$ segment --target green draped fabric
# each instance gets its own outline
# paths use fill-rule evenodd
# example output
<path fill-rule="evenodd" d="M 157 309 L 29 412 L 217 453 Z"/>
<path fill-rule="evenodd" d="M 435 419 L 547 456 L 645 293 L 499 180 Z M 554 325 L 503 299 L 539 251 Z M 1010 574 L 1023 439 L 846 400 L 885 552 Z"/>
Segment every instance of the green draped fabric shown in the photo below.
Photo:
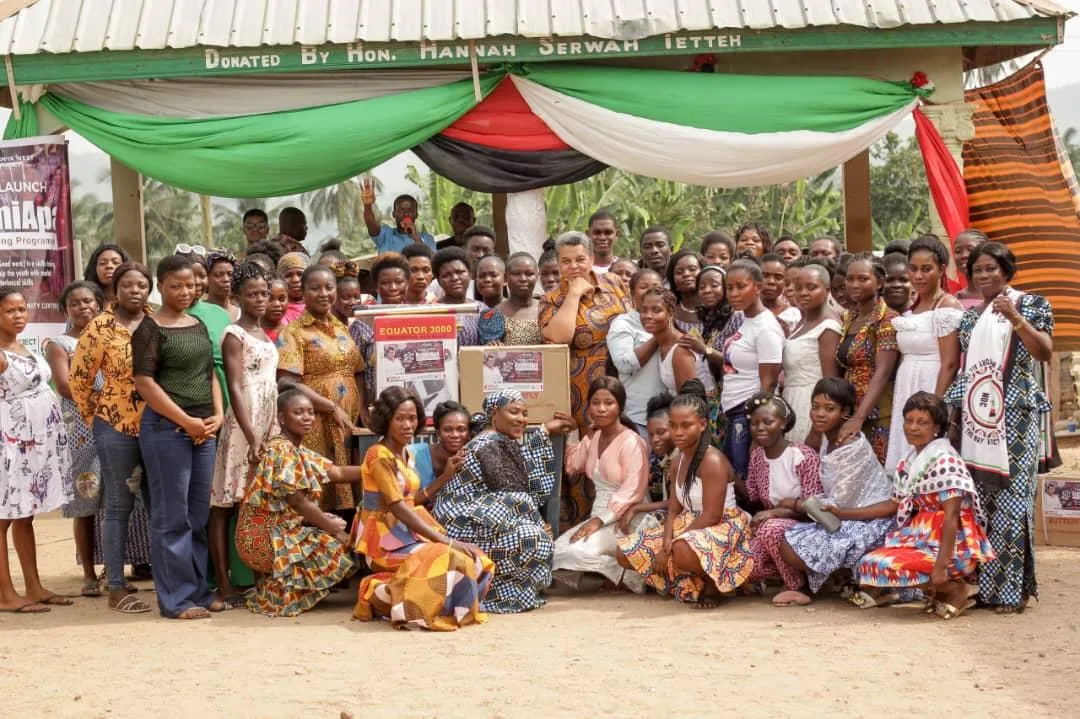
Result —
<path fill-rule="evenodd" d="M 39 123 L 35 106 L 25 101 L 20 101 L 20 119 L 16 119 L 14 111 L 10 116 L 4 131 L 3 139 L 8 140 L 34 137 L 39 134 Z"/>
<path fill-rule="evenodd" d="M 533 63 L 516 67 L 515 72 L 542 86 L 609 110 L 647 119 L 707 130 L 760 134 L 804 130 L 830 132 L 849 130 L 900 109 L 924 92 L 915 90 L 908 83 L 895 83 L 857 77 L 740 75 L 685 72 L 631 68 Z"/>
<path fill-rule="evenodd" d="M 476 104 L 473 84 L 469 80 L 365 100 L 261 115 L 196 120 L 119 114 L 47 93 L 39 100 L 41 106 L 74 131 L 121 162 L 158 181 L 196 193 L 221 197 L 263 197 L 286 196 L 336 184 L 366 171 L 439 133 Z M 9 122 L 5 137 L 28 137 L 31 123 L 24 112 L 24 121 L 16 126 Z M 488 94 L 502 77 L 502 73 L 488 73 L 480 79 L 482 92 Z"/>

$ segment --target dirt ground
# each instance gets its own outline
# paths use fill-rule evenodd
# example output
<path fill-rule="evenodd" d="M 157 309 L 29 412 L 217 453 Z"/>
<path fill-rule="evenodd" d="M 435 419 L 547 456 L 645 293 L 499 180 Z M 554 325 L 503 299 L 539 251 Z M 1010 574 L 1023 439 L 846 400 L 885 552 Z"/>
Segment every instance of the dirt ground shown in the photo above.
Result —
<path fill-rule="evenodd" d="M 695 611 L 658 598 L 602 594 L 553 598 L 547 607 L 522 616 L 492 616 L 487 624 L 447 634 L 395 632 L 386 625 L 350 621 L 353 593 L 339 593 L 299 619 L 271 619 L 236 610 L 197 622 L 166 621 L 153 614 L 126 617 L 107 610 L 104 599 L 82 599 L 41 616 L 0 614 L 0 703 L 9 717 L 340 717 L 344 711 L 356 716 L 437 717 L 769 716 L 778 717 L 906 715 L 939 716 L 956 706 L 967 716 L 1076 716 L 1075 672 L 1080 663 L 1080 619 L 1068 602 L 1080 594 L 1080 549 L 1039 548 L 1042 602 L 1022 615 L 1002 618 L 980 610 L 947 624 L 909 607 L 861 611 L 836 599 L 823 599 L 807 609 L 774 609 L 762 598 L 741 598 L 711 612 Z M 80 586 L 68 521 L 50 515 L 36 521 L 42 577 L 53 591 L 75 594 Z"/>

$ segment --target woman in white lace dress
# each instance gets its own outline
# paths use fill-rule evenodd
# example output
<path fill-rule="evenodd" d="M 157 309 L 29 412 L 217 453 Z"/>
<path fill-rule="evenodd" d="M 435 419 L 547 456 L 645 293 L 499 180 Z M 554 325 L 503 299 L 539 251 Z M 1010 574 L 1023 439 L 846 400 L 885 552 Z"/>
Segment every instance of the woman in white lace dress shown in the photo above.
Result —
<path fill-rule="evenodd" d="M 959 366 L 960 350 L 958 330 L 963 311 L 960 301 L 944 292 L 942 282 L 949 259 L 948 249 L 936 236 L 926 235 L 914 241 L 909 250 L 909 266 L 911 282 L 918 296 L 912 308 L 893 320 L 901 358 L 896 375 L 893 396 L 893 422 L 891 426 L 885 469 L 890 475 L 894 474 L 898 462 L 907 455 L 910 448 L 905 438 L 901 418 L 903 405 L 915 392 L 924 391 L 943 397 L 955 378 Z"/>
<path fill-rule="evenodd" d="M 783 354 L 784 384 L 782 395 L 795 413 L 795 427 L 785 436 L 789 442 L 803 443 L 811 428 L 810 411 L 813 388 L 823 376 L 834 376 L 838 374 L 835 357 L 840 335 L 840 325 L 829 309 L 831 275 L 824 265 L 810 262 L 799 271 L 795 279 L 795 297 L 803 317 L 785 341 Z"/>

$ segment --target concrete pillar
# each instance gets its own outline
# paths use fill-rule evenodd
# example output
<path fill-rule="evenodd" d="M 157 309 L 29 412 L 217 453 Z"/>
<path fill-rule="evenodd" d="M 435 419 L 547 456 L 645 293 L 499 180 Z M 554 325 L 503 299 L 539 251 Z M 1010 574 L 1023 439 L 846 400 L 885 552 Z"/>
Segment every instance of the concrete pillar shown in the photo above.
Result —
<path fill-rule="evenodd" d="M 846 249 L 853 253 L 873 250 L 873 226 L 871 214 L 870 191 L 870 164 L 869 151 L 866 150 L 844 163 L 842 171 L 844 200 L 845 242 Z"/>
<path fill-rule="evenodd" d="M 542 254 L 542 246 L 547 237 L 547 220 L 543 188 L 525 192 L 508 194 L 505 215 L 509 253 L 526 252 L 537 258 Z"/>
<path fill-rule="evenodd" d="M 951 102 L 939 104 L 925 105 L 922 108 L 923 113 L 935 126 L 962 173 L 963 169 L 963 143 L 975 137 L 975 129 L 972 118 L 976 106 L 965 102 Z M 931 197 L 930 206 L 931 232 L 944 239 L 948 236 Z"/>
<path fill-rule="evenodd" d="M 113 201 L 115 242 L 129 253 L 133 261 L 146 264 L 147 258 L 145 239 L 142 197 L 142 176 L 137 172 L 111 157 L 111 177 Z"/>

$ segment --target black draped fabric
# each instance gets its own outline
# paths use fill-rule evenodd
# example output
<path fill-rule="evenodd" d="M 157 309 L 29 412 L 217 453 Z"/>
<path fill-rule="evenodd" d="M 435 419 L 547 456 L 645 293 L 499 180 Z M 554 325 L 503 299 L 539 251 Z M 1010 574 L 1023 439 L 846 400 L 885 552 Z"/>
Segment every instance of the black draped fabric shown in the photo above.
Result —
<path fill-rule="evenodd" d="M 443 135 L 437 135 L 412 149 L 429 168 L 459 185 L 476 191 L 492 193 L 520 192 L 555 185 L 571 183 L 586 179 L 606 169 L 606 165 L 574 150 L 538 151 L 521 151 L 497 149 L 451 139 Z"/>

